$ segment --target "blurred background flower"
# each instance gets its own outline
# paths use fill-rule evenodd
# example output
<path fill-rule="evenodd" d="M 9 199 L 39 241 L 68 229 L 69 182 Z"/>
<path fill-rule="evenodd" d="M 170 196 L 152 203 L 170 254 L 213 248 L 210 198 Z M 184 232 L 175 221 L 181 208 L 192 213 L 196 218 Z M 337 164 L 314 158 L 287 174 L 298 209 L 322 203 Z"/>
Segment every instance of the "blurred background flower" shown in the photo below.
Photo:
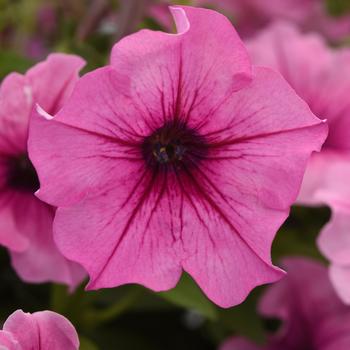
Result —
<path fill-rule="evenodd" d="M 259 303 L 258 310 L 263 315 L 277 328 L 268 335 L 267 344 L 263 346 L 258 346 L 242 338 L 234 337 L 228 340 L 222 345 L 221 350 L 280 350 L 284 349 L 293 350 L 309 349 L 328 350 L 347 349 L 350 345 L 350 308 L 342 303 L 331 285 L 326 268 L 319 263 L 305 258 L 285 258 L 282 265 L 288 273 L 287 277 L 281 281 L 267 288 Z"/>

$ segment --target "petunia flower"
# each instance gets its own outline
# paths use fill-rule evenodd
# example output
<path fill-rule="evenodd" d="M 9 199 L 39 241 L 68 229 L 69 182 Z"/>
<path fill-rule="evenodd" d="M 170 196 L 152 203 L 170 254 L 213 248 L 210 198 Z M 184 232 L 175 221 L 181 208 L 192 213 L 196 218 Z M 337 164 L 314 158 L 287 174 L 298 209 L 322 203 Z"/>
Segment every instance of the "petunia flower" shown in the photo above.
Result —
<path fill-rule="evenodd" d="M 235 337 L 228 340 L 222 345 L 221 350 L 299 350 L 306 349 L 329 350 L 346 350 L 350 348 L 350 307 L 343 304 L 335 292 L 329 280 L 326 267 L 319 263 L 305 258 L 289 258 L 284 261 L 283 265 L 288 273 L 287 277 L 269 288 L 260 301 L 259 308 L 260 314 L 268 318 L 276 318 L 282 320 L 282 326 L 276 333 L 271 335 L 268 339 L 267 345 L 260 347 L 244 339 Z"/>
<path fill-rule="evenodd" d="M 76 56 L 60 54 L 53 54 L 45 61 L 36 65 L 25 74 L 12 73 L 5 78 L 0 87 L 0 171 L 1 175 L 0 192 L 0 244 L 8 248 L 10 253 L 13 267 L 23 280 L 31 282 L 55 281 L 74 286 L 84 277 L 83 269 L 75 263 L 69 261 L 60 254 L 53 240 L 52 226 L 55 208 L 39 200 L 34 194 L 39 187 L 39 181 L 35 170 L 28 156 L 27 145 L 29 121 L 35 103 L 39 103 L 52 113 L 56 113 L 62 106 L 78 78 L 78 72 L 84 64 L 83 60 Z"/>
<path fill-rule="evenodd" d="M 349 225 L 346 220 L 350 221 L 350 193 L 350 101 L 348 97 L 350 89 L 350 49 L 332 49 L 327 46 L 321 37 L 316 34 L 303 35 L 290 24 L 280 22 L 273 25 L 248 43 L 248 48 L 255 63 L 267 65 L 280 71 L 297 92 L 309 105 L 312 111 L 319 117 L 328 121 L 329 127 L 329 134 L 321 152 L 312 156 L 305 175 L 298 202 L 302 204 L 315 206 L 328 204 L 333 210 L 332 220 L 322 233 L 318 242 L 321 249 L 333 264 L 330 271 L 337 290 L 344 301 L 350 304 L 350 243 L 350 236 Z"/>
<path fill-rule="evenodd" d="M 240 303 L 255 286 L 280 279 L 284 273 L 272 265 L 270 254 L 271 243 L 277 230 L 288 215 L 290 205 L 295 201 L 310 152 L 319 149 L 326 136 L 327 126 L 312 114 L 307 106 L 278 74 L 270 69 L 252 66 L 244 46 L 229 21 L 222 15 L 210 10 L 187 7 L 171 7 L 176 22 L 178 35 L 144 30 L 125 38 L 114 46 L 110 65 L 87 74 L 80 79 L 65 106 L 53 117 L 39 107 L 30 130 L 29 146 L 31 157 L 39 175 L 41 187 L 37 195 L 43 200 L 58 207 L 54 224 L 55 240 L 65 257 L 84 265 L 90 276 L 89 289 L 119 286 L 126 283 L 139 283 L 156 291 L 166 290 L 176 286 L 183 269 L 192 276 L 210 299 L 225 308 Z"/>
<path fill-rule="evenodd" d="M 3 330 L 0 330 L 0 349 L 9 350 L 79 350 L 79 339 L 76 331 L 73 325 L 64 317 L 52 311 L 46 311 L 36 312 L 32 314 L 23 312 L 22 310 L 17 310 L 7 318 L 3 326 Z"/>

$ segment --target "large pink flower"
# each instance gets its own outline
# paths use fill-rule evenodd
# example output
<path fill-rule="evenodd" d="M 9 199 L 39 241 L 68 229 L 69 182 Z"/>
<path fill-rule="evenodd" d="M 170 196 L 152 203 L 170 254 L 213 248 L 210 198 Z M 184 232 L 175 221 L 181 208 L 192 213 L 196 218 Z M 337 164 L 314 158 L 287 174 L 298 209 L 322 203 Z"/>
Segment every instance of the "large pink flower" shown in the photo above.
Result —
<path fill-rule="evenodd" d="M 39 108 L 41 115 L 33 120 L 29 144 L 31 155 L 41 181 L 40 198 L 59 207 L 55 221 L 55 239 L 62 252 L 69 258 L 82 264 L 90 274 L 89 289 L 117 286 L 126 283 L 140 283 L 157 291 L 175 287 L 183 269 L 190 273 L 208 296 L 221 306 L 230 306 L 241 302 L 255 285 L 278 280 L 284 274 L 271 264 L 270 247 L 276 231 L 288 215 L 290 205 L 296 198 L 307 161 L 312 151 L 319 149 L 327 133 L 327 126 L 312 114 L 307 106 L 277 73 L 265 68 L 252 67 L 244 47 L 229 21 L 215 11 L 175 6 L 172 10 L 179 33 L 173 34 L 143 30 L 122 40 L 114 46 L 110 65 L 90 73 L 81 78 L 68 102 L 54 118 Z"/>
<path fill-rule="evenodd" d="M 350 89 L 350 49 L 337 50 L 328 48 L 321 37 L 315 34 L 302 35 L 291 25 L 284 23 L 276 23 L 247 44 L 250 52 L 255 63 L 267 65 L 280 71 L 301 97 L 307 102 L 314 113 L 321 118 L 327 119 L 329 124 L 329 135 L 320 153 L 312 155 L 304 179 L 299 199 L 299 203 L 310 205 L 328 204 L 333 210 L 333 216 L 331 222 L 320 236 L 319 245 L 322 250 L 337 267 L 332 267 L 332 279 L 344 300 L 350 303 L 350 229 L 350 215 L 346 217 L 346 213 L 350 213 L 350 188 L 349 184 L 350 174 L 350 101 L 348 97 Z M 336 223 L 338 217 L 340 222 Z"/>
<path fill-rule="evenodd" d="M 0 348 L 7 350 L 79 350 L 79 341 L 77 333 L 72 324 L 64 317 L 56 313 L 49 311 L 36 312 L 32 314 L 23 312 L 22 310 L 17 310 L 6 320 L 3 326 L 3 330 L 0 330 Z"/>
<path fill-rule="evenodd" d="M 260 347 L 240 338 L 231 338 L 222 346 L 221 350 L 300 350 L 304 349 L 331 350 L 346 350 L 350 348 L 350 307 L 343 304 L 336 294 L 328 278 L 327 271 L 325 267 L 319 263 L 304 258 L 289 258 L 283 265 L 288 273 L 287 277 L 269 288 L 260 303 L 260 313 L 266 317 L 278 318 L 283 321 L 282 328 L 275 334 L 270 337 L 266 346 Z"/>
<path fill-rule="evenodd" d="M 24 75 L 13 73 L 6 77 L 2 83 L 0 90 L 0 171 L 1 175 L 0 190 L 0 244 L 8 248 L 10 252 L 13 266 L 22 279 L 33 282 L 54 281 L 75 285 L 83 276 L 82 269 L 75 263 L 70 262 L 59 253 L 53 241 L 52 226 L 55 209 L 39 200 L 33 193 L 39 188 L 39 181 L 27 153 L 27 144 L 29 120 L 35 103 L 39 103 L 47 110 L 55 113 L 59 110 L 71 91 L 78 78 L 78 72 L 85 62 L 79 57 L 61 54 L 53 54 L 45 61 L 35 66 Z"/>

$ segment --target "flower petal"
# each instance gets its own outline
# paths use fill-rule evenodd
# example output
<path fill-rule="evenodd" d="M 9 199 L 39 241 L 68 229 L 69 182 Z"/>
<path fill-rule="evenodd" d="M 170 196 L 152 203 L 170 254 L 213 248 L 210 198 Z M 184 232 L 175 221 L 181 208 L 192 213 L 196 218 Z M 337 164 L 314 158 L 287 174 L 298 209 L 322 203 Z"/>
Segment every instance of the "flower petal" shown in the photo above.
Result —
<path fill-rule="evenodd" d="M 33 96 L 33 102 L 37 103 L 50 114 L 56 114 L 71 94 L 73 88 L 79 77 L 78 73 L 85 64 L 84 60 L 78 56 L 74 55 L 62 54 L 56 53 L 48 56 L 46 60 L 36 65 L 27 72 L 26 75 L 27 81 L 31 88 Z M 50 90 L 48 94 L 48 86 Z"/>
<path fill-rule="evenodd" d="M 12 196 L 9 192 L 8 194 L 2 194 L 0 212 L 0 245 L 2 245 L 13 251 L 17 251 L 18 252 L 23 251 L 28 248 L 29 244 L 29 240 L 23 234 L 19 232 L 15 220 L 13 210 Z"/>
<path fill-rule="evenodd" d="M 97 193 L 108 184 L 115 183 L 119 176 L 120 170 L 113 161 L 123 161 L 123 167 L 132 167 L 133 163 L 143 162 L 142 155 L 134 149 L 143 137 L 133 134 L 129 134 L 125 128 L 138 122 L 137 113 L 130 104 L 121 104 L 118 110 L 106 101 L 113 101 L 114 89 L 113 80 L 119 81 L 115 71 L 107 67 L 88 74 L 78 82 L 71 101 L 78 99 L 80 103 L 67 103 L 63 111 L 50 121 L 38 108 L 39 113 L 33 115 L 28 146 L 30 157 L 37 170 L 41 186 L 37 194 L 39 198 L 55 206 L 66 205 L 77 202 L 89 194 Z M 84 129 L 77 126 L 73 126 L 62 123 L 62 117 L 70 117 L 79 115 L 85 118 L 78 118 L 77 123 L 81 119 L 94 120 L 94 130 Z M 136 140 L 132 140 L 132 136 L 136 136 Z M 97 107 L 92 108 L 90 103 Z M 123 111 L 126 118 L 122 117 Z M 56 142 L 51 142 L 54 138 Z"/>
<path fill-rule="evenodd" d="M 318 239 L 318 245 L 325 256 L 335 264 L 344 265 L 350 265 L 350 202 L 348 206 L 339 207 L 333 208 L 331 221 L 324 227 Z"/>
<path fill-rule="evenodd" d="M 247 42 L 247 46 L 254 63 L 268 66 L 279 71 L 298 93 L 309 105 L 314 114 L 321 119 L 327 119 L 330 126 L 330 132 L 325 147 L 350 150 L 350 143 L 347 132 L 350 118 L 350 104 L 346 94 L 350 87 L 350 51 L 346 49 L 330 49 L 322 37 L 316 34 L 305 34 L 298 31 L 296 27 L 289 23 L 283 22 L 277 22 L 270 26 L 255 38 Z"/>
<path fill-rule="evenodd" d="M 15 339 L 13 339 L 13 337 L 11 333 L 5 331 L 1 331 L 0 329 L 0 350 L 23 350 Z"/>
<path fill-rule="evenodd" d="M 231 93 L 238 90 L 249 83 L 251 74 L 251 64 L 244 46 L 234 28 L 227 18 L 220 14 L 211 10 L 182 6 L 170 7 L 178 30 L 178 34 L 170 34 L 144 30 L 125 38 L 115 45 L 112 51 L 111 64 L 120 74 L 131 77 L 131 84 L 130 89 L 135 98 L 141 97 L 139 109 L 145 110 L 143 104 L 151 107 L 153 113 L 153 107 L 163 106 L 163 114 L 172 117 L 181 112 L 183 117 L 195 108 L 198 113 L 203 115 L 199 110 L 206 112 L 213 109 Z"/>
<path fill-rule="evenodd" d="M 114 46 L 110 66 L 85 75 L 77 85 L 72 97 L 65 106 L 64 112 L 58 114 L 56 120 L 75 127 L 109 136 L 122 133 L 127 137 L 144 136 L 148 131 L 162 125 L 166 119 L 172 119 L 176 116 L 186 118 L 194 108 L 199 109 L 204 112 L 214 109 L 231 94 L 250 83 L 251 65 L 243 44 L 228 19 L 214 11 L 187 7 L 177 7 L 172 9 L 180 31 L 177 35 L 144 30 L 125 38 Z M 100 118 L 100 122 L 96 123 L 96 117 Z M 114 125 L 117 118 L 119 125 Z M 92 102 L 96 108 L 91 108 Z"/>
<path fill-rule="evenodd" d="M 334 321 L 342 314 L 345 318 L 346 329 L 349 329 L 350 314 L 344 305 L 337 296 L 329 280 L 326 267 L 317 262 L 303 258 L 289 258 L 284 260 L 282 265 L 288 273 L 287 277 L 278 283 L 270 287 L 262 298 L 259 308 L 262 315 L 269 317 L 278 317 L 285 321 L 285 325 L 279 335 L 291 343 L 300 344 L 311 342 L 315 344 L 324 344 L 334 336 Z M 307 323 L 313 330 L 312 338 L 303 328 Z"/>
<path fill-rule="evenodd" d="M 276 72 L 264 68 L 255 68 L 253 81 L 249 86 L 232 95 L 231 99 L 213 117 L 213 125 L 207 124 L 199 131 L 210 141 L 209 155 L 200 165 L 201 170 L 196 174 L 197 180 L 202 185 L 202 192 L 207 192 L 236 229 L 232 234 L 239 234 L 258 256 L 268 263 L 271 263 L 270 254 L 271 244 L 276 232 L 288 215 L 290 206 L 297 196 L 308 159 L 312 151 L 319 150 L 327 134 L 327 126 L 312 114 L 306 105 Z M 284 104 L 275 103 L 283 100 Z"/>
<path fill-rule="evenodd" d="M 33 104 L 31 88 L 26 79 L 23 75 L 16 73 L 11 73 L 2 81 L 0 89 L 0 155 L 10 155 L 22 152 L 26 150 L 26 145 L 30 112 Z"/>
<path fill-rule="evenodd" d="M 213 301 L 223 306 L 228 306 L 241 302 L 252 288 L 259 284 L 275 281 L 282 276 L 282 272 L 261 260 L 232 228 L 230 221 L 211 200 L 192 183 L 186 183 L 187 179 L 180 178 L 174 173 L 160 173 L 153 175 L 142 163 L 128 168 L 120 161 L 118 168 L 123 170 L 115 181 L 120 185 L 96 197 L 89 197 L 73 207 L 59 208 L 56 215 L 54 229 L 56 242 L 65 256 L 83 265 L 91 277 L 90 288 L 110 287 L 127 283 L 140 283 L 155 290 L 169 289 L 175 285 L 181 273 L 181 265 L 196 279 L 200 286 Z"/>
<path fill-rule="evenodd" d="M 165 177 L 157 178 L 142 170 L 142 163 L 140 167 L 134 167 L 133 171 L 122 171 L 124 181 L 120 178 L 116 187 L 100 196 L 86 199 L 72 208 L 58 208 L 54 225 L 55 239 L 61 251 L 69 258 L 80 263 L 88 272 L 91 278 L 89 288 L 94 289 L 106 287 L 111 287 L 127 283 L 140 283 L 156 291 L 169 289 L 175 286 L 181 274 L 181 268 L 177 251 L 181 246 L 179 240 L 179 228 L 181 224 L 177 218 L 182 207 L 181 200 L 181 193 L 178 193 L 177 188 L 170 185 L 171 181 Z M 119 169 L 123 169 L 123 163 L 120 163 Z M 88 214 L 89 220 L 85 219 Z"/>
<path fill-rule="evenodd" d="M 348 185 L 348 180 L 350 176 L 350 157 L 347 153 L 339 152 L 332 150 L 322 150 L 321 154 L 313 154 L 309 161 L 304 177 L 302 187 L 298 199 L 299 204 L 314 205 L 327 204 L 331 206 L 338 206 L 342 202 L 347 202 L 350 195 L 350 189 Z"/>
<path fill-rule="evenodd" d="M 30 244 L 25 250 L 18 252 L 10 250 L 12 264 L 17 273 L 25 281 L 30 282 L 41 283 L 49 281 L 53 281 L 66 284 L 72 287 L 76 287 L 82 280 L 85 276 L 85 273 L 81 267 L 65 258 L 58 250 L 53 240 L 52 227 L 53 223 L 54 209 L 36 198 L 31 196 L 20 196 L 16 201 L 14 207 L 17 229 L 20 232 L 29 240 Z"/>
<path fill-rule="evenodd" d="M 350 305 L 350 266 L 344 266 L 336 264 L 331 264 L 329 272 L 330 272 L 330 277 L 335 289 L 337 293 L 344 303 Z"/>
<path fill-rule="evenodd" d="M 6 321 L 3 328 L 5 331 L 10 332 L 19 343 L 23 349 L 28 349 L 73 350 L 77 350 L 79 347 L 79 340 L 76 332 L 72 324 L 67 319 L 60 315 L 50 311 L 37 312 L 33 314 L 25 313 L 21 310 L 16 310 Z"/>
<path fill-rule="evenodd" d="M 322 97 L 326 91 L 324 91 L 324 84 L 325 74 L 328 76 L 327 72 L 332 64 L 332 54 L 321 36 L 314 34 L 304 34 L 300 33 L 296 26 L 289 22 L 277 21 L 264 30 L 251 40 L 247 40 L 246 45 L 252 59 L 255 64 L 269 67 L 279 71 L 292 86 L 310 105 L 314 106 L 316 101 L 323 102 L 318 97 L 322 91 Z M 321 114 L 319 118 L 325 118 L 326 116 Z M 317 55 L 317 61 L 314 60 Z"/>

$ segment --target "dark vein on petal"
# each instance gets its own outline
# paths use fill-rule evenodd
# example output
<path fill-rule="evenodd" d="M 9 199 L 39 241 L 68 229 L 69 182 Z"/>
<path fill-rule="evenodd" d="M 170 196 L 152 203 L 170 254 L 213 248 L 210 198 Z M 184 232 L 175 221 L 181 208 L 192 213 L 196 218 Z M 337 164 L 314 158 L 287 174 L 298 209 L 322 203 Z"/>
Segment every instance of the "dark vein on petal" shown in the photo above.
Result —
<path fill-rule="evenodd" d="M 251 251 L 265 264 L 271 268 L 271 266 L 258 254 L 255 251 L 248 243 L 239 232 L 235 226 L 233 224 L 227 217 L 223 212 L 221 209 L 215 202 L 206 192 L 193 178 L 190 171 L 185 167 L 183 168 L 184 172 L 187 176 L 191 182 L 193 186 L 197 189 L 198 193 L 205 199 L 213 210 L 217 213 L 219 217 L 221 217 L 226 224 L 236 233 L 238 237 L 249 249 Z"/>
<path fill-rule="evenodd" d="M 156 180 L 158 176 L 158 171 L 154 171 L 151 179 L 149 184 L 144 192 L 140 198 L 137 204 L 133 210 L 120 235 L 111 252 L 108 256 L 105 262 L 101 268 L 100 271 L 94 279 L 94 285 L 98 281 L 106 268 L 109 264 L 119 247 L 125 238 L 138 213 L 139 213 L 152 191 Z M 132 196 L 131 192 L 129 196 Z"/>
<path fill-rule="evenodd" d="M 212 238 L 210 230 L 205 221 L 201 216 L 197 207 L 193 201 L 191 197 L 184 187 L 182 183 L 180 178 L 180 174 L 176 171 L 175 172 L 177 181 L 181 190 L 182 194 L 184 194 L 190 205 L 193 209 L 194 210 L 199 221 L 207 231 L 208 232 L 208 236 L 214 248 L 216 245 L 214 239 Z M 181 236 L 181 240 L 183 243 L 182 234 Z"/>
<path fill-rule="evenodd" d="M 271 136 L 280 135 L 285 133 L 294 132 L 300 130 L 302 130 L 319 126 L 321 122 L 320 120 L 320 123 L 301 127 L 283 130 L 276 131 L 267 133 L 257 134 L 250 136 L 244 136 L 232 139 L 225 140 L 218 142 L 213 142 L 208 145 L 209 148 L 216 148 L 223 147 L 228 145 L 232 145 L 236 143 L 244 142 L 256 139 L 257 138 L 262 138 Z"/>

